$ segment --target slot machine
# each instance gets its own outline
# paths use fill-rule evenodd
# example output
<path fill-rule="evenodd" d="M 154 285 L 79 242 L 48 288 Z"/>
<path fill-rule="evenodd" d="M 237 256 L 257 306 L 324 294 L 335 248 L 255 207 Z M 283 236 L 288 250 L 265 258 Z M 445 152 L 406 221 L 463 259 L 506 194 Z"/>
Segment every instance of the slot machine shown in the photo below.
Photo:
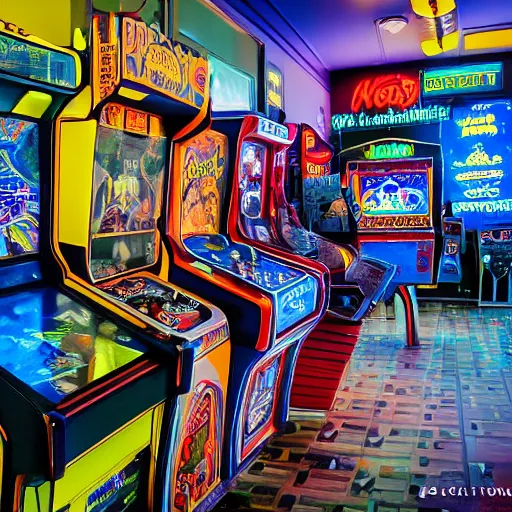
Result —
<path fill-rule="evenodd" d="M 51 264 L 49 184 L 51 164 L 52 120 L 58 110 L 68 107 L 84 82 L 80 56 L 77 52 L 51 44 L 13 24 L 0 23 L 0 321 L 0 509 L 5 510 L 46 511 L 67 510 L 94 510 L 107 494 L 114 505 L 124 501 L 125 510 L 139 510 L 148 507 L 151 490 L 151 453 L 156 439 L 151 426 L 162 414 L 168 391 L 167 383 L 172 367 L 156 364 L 144 339 L 100 309 L 58 285 Z"/>
<path fill-rule="evenodd" d="M 149 428 L 157 434 L 149 450 L 151 480 L 154 484 L 154 508 L 172 511 L 192 511 L 211 507 L 219 491 L 230 355 L 229 333 L 225 315 L 216 307 L 194 294 L 167 281 L 172 260 L 159 232 L 171 139 L 180 133 L 184 134 L 204 117 L 208 101 L 208 64 L 199 54 L 180 43 L 168 39 L 155 24 L 149 25 L 131 14 L 94 12 L 92 20 L 91 82 L 59 114 L 56 122 L 52 248 L 63 274 L 64 286 L 103 307 L 106 312 L 144 336 L 159 367 L 169 368 L 167 387 L 169 399 Z"/>
<path fill-rule="evenodd" d="M 307 262 L 286 255 L 274 256 L 251 242 L 240 243 L 231 228 L 230 214 L 237 208 L 238 187 L 243 186 L 238 177 L 237 139 L 226 135 L 214 122 L 211 128 L 206 122 L 189 137 L 176 141 L 173 147 L 172 181 L 169 191 L 168 240 L 171 245 L 176 265 L 172 270 L 173 279 L 190 287 L 221 307 L 228 317 L 232 343 L 230 386 L 227 409 L 225 454 L 226 460 L 226 479 L 231 478 L 256 455 L 260 446 L 285 425 L 288 413 L 290 385 L 298 350 L 303 340 L 325 312 L 326 292 L 324 282 L 328 277 L 325 267 L 319 264 L 306 266 Z M 261 172 L 254 154 L 253 175 Z M 274 128 L 287 130 L 277 124 Z M 273 135 L 280 141 L 279 132 Z"/>
<path fill-rule="evenodd" d="M 237 157 L 238 189 L 234 189 L 234 200 L 230 214 L 231 230 L 235 239 L 253 244 L 258 248 L 291 257 L 308 258 L 310 265 L 321 264 L 328 268 L 331 278 L 330 295 L 326 315 L 306 340 L 299 354 L 291 394 L 291 406 L 299 408 L 328 410 L 331 406 L 346 364 L 349 360 L 359 332 L 361 319 L 373 309 L 385 292 L 394 274 L 393 266 L 366 258 L 358 257 L 357 251 L 351 245 L 334 243 L 304 228 L 294 207 L 288 202 L 285 192 L 288 156 L 298 135 L 298 125 L 282 126 L 255 116 L 246 116 L 241 124 Z M 319 150 L 318 143 L 314 168 L 322 178 L 329 174 L 332 149 L 326 144 Z M 274 134 L 280 131 L 287 134 L 279 139 Z M 254 173 L 254 162 L 261 168 Z M 341 192 L 338 175 L 338 197 Z M 322 194 L 328 193 L 328 189 L 322 187 Z"/>

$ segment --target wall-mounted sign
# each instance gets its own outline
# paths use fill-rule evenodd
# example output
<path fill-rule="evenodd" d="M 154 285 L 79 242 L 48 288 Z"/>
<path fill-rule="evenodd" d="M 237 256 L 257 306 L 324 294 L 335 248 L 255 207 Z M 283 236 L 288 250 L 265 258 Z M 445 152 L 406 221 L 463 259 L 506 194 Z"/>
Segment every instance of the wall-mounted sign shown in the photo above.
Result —
<path fill-rule="evenodd" d="M 384 114 L 378 114 L 370 115 L 365 113 L 355 114 L 335 114 L 332 118 L 332 127 L 334 131 L 366 129 L 413 124 L 425 124 L 445 121 L 450 118 L 450 106 L 432 105 L 425 108 L 411 108 L 401 112 L 397 112 L 391 108 Z"/>
<path fill-rule="evenodd" d="M 375 160 L 394 159 L 414 157 L 415 149 L 413 144 L 405 143 L 391 142 L 393 143 L 371 144 L 364 148 L 364 157 L 368 160 Z"/>
<path fill-rule="evenodd" d="M 277 67 L 270 63 L 268 63 L 267 68 L 267 102 L 268 106 L 280 109 L 284 109 L 283 78 L 281 71 Z"/>
<path fill-rule="evenodd" d="M 493 92 L 502 90 L 503 86 L 503 63 L 495 63 L 468 65 L 464 65 L 451 68 L 444 68 L 428 69 L 424 71 L 422 82 L 423 89 L 422 94 L 424 98 L 438 97 L 465 94 Z"/>
<path fill-rule="evenodd" d="M 213 112 L 246 112 L 254 110 L 254 80 L 250 76 L 221 60 L 211 55 L 208 58 L 211 71 L 211 90 L 212 108 Z"/>
<path fill-rule="evenodd" d="M 512 103 L 508 101 L 498 101 L 455 108 L 453 121 L 442 126 L 442 141 L 445 165 L 444 188 L 444 199 L 452 202 L 454 215 L 463 215 L 467 229 L 476 229 L 487 223 L 503 220 L 503 212 L 508 212 L 512 218 L 512 178 L 509 172 L 509 167 L 512 162 L 512 144 L 511 140 L 512 122 Z"/>
<path fill-rule="evenodd" d="M 279 124 L 267 119 L 259 118 L 257 133 L 267 138 L 276 142 L 286 143 L 289 142 L 288 139 L 289 132 L 287 127 L 283 125 Z"/>
<path fill-rule="evenodd" d="M 351 110 L 354 113 L 367 112 L 387 112 L 390 108 L 402 112 L 417 104 L 419 100 L 420 89 L 418 76 L 405 76 L 401 74 L 385 74 L 361 80 L 356 87 L 352 97 Z"/>

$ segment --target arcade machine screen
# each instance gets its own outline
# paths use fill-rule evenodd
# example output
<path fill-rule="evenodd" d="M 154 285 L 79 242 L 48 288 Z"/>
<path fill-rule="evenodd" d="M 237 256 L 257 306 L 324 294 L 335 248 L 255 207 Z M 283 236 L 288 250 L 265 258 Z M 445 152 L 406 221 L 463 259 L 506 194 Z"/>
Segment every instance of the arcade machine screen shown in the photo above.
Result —
<path fill-rule="evenodd" d="M 352 209 L 357 224 L 362 254 L 400 265 L 395 281 L 401 284 L 431 284 L 433 277 L 433 260 L 434 238 L 432 216 L 432 159 L 417 159 L 400 161 L 348 162 L 348 168 Z M 400 241 L 400 253 L 397 247 L 392 244 Z M 404 256 L 411 253 L 411 257 Z"/>
<path fill-rule="evenodd" d="M 38 127 L 36 123 L 8 117 L 0 117 L 0 259 L 4 259 L 36 253 L 39 245 L 39 190 Z"/>
<path fill-rule="evenodd" d="M 78 390 L 95 380 L 139 357 L 145 350 L 114 325 L 52 288 L 37 289 L 0 297 L 0 307 L 2 311 L 0 339 L 0 366 L 50 401 L 57 403 L 69 394 Z M 39 242 L 39 160 L 38 124 L 32 122 L 6 117 L 0 117 L 0 260 L 12 259 L 21 262 L 21 257 L 37 253 Z M 23 272 L 24 265 L 19 265 L 14 273 Z"/>
<path fill-rule="evenodd" d="M 181 147 L 183 204 L 182 215 L 183 222 L 182 235 L 184 246 L 200 260 L 219 266 L 231 274 L 241 277 L 278 296 L 277 332 L 281 332 L 314 311 L 316 300 L 314 279 L 265 256 L 245 244 L 233 243 L 221 234 L 222 205 L 225 198 L 228 168 L 227 161 L 227 137 L 214 131 L 208 131 L 202 133 L 187 145 Z M 252 219 L 261 215 L 262 171 L 265 148 L 261 144 L 245 143 L 242 152 L 242 171 L 239 177 L 240 188 L 243 192 L 243 208 Z"/>
<path fill-rule="evenodd" d="M 94 280 L 114 277 L 135 269 L 141 269 L 151 266 L 158 259 L 159 236 L 156 224 L 161 212 L 166 140 L 164 136 L 162 123 L 159 117 L 111 103 L 102 112 L 96 143 L 91 231 L 90 268 Z M 98 284 L 99 288 L 154 320 L 180 332 L 188 331 L 211 317 L 211 311 L 196 300 L 170 288 L 164 288 L 152 278 L 138 275 Z"/>

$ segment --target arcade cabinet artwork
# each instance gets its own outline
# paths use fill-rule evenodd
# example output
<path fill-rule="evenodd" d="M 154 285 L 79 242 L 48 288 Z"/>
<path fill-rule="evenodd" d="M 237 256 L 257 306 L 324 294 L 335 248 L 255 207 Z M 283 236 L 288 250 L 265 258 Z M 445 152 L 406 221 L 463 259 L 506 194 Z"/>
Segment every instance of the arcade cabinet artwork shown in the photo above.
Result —
<path fill-rule="evenodd" d="M 320 347 L 327 348 L 326 331 L 335 332 L 346 341 L 347 325 L 342 320 L 357 322 L 375 305 L 383 294 L 393 275 L 393 267 L 357 257 L 355 249 L 349 246 L 337 245 L 303 228 L 294 209 L 289 205 L 284 193 L 285 162 L 287 150 L 296 133 L 296 126 L 285 127 L 277 125 L 283 133 L 282 140 L 263 130 L 262 126 L 271 122 L 254 116 L 247 116 L 241 126 L 239 138 L 241 143 L 238 155 L 238 188 L 236 195 L 237 202 L 233 203 L 232 230 L 240 240 L 249 242 L 262 250 L 271 250 L 279 254 L 288 253 L 288 257 L 299 258 L 310 258 L 309 266 L 323 264 L 329 269 L 331 276 L 330 298 L 327 315 L 308 338 L 300 353 L 292 391 L 292 405 L 310 409 L 329 408 L 332 403 L 337 385 L 354 344 L 349 345 L 350 351 L 345 343 L 332 343 L 344 353 L 330 353 L 333 359 L 340 357 L 337 383 L 331 376 L 335 368 L 330 368 L 330 379 L 320 379 L 325 369 L 325 359 L 322 359 L 323 368 L 316 368 L 316 382 L 308 375 L 313 370 L 311 357 L 312 339 L 323 338 Z M 318 357 L 326 358 L 317 346 Z M 361 287 L 349 282 L 360 280 Z M 304 361 L 308 368 L 301 368 Z M 332 153 L 327 155 L 329 161 Z"/>
<path fill-rule="evenodd" d="M 80 60 L 75 52 L 54 46 L 34 36 L 15 35 L 0 28 L 0 102 L 4 111 L 0 116 L 0 325 L 0 509 L 5 510 L 67 510 L 71 503 L 83 510 L 97 510 L 98 501 L 123 499 L 125 510 L 140 510 L 148 505 L 150 455 L 153 438 L 151 424 L 162 412 L 166 394 L 167 371 L 148 356 L 148 346 L 95 305 L 88 307 L 83 300 L 70 294 L 55 282 L 57 274 L 49 264 L 52 258 L 49 240 L 50 194 L 41 194 L 50 182 L 52 117 L 79 91 L 82 80 Z"/>
<path fill-rule="evenodd" d="M 299 346 L 325 311 L 324 269 L 309 271 L 295 260 L 273 257 L 252 245 L 236 242 L 233 230 L 228 229 L 227 217 L 237 211 L 239 175 L 229 176 L 230 169 L 236 170 L 236 143 L 218 131 L 207 129 L 175 144 L 170 188 L 168 233 L 176 265 L 173 269 L 173 278 L 200 292 L 221 307 L 228 317 L 232 342 L 232 362 L 226 424 L 226 478 L 232 478 L 241 466 L 257 453 L 257 448 L 280 428 L 287 419 L 290 383 Z M 252 158 L 252 176 L 244 183 L 254 196 L 259 188 L 255 178 L 263 172 L 255 152 Z M 231 184 L 236 193 L 232 200 Z"/>
<path fill-rule="evenodd" d="M 172 137 L 179 131 L 186 133 L 188 124 L 203 117 L 209 91 L 205 80 L 208 75 L 207 62 L 191 49 L 168 39 L 156 29 L 126 16 L 110 14 L 93 16 L 92 91 L 84 88 L 76 103 L 63 110 L 58 117 L 55 183 L 54 249 L 65 275 L 65 284 L 103 306 L 132 326 L 142 330 L 162 364 L 176 372 L 170 378 L 170 392 L 175 393 L 153 427 L 162 430 L 157 442 L 151 446 L 152 459 L 151 474 L 155 476 L 155 507 L 172 511 L 189 512 L 203 508 L 220 483 L 220 471 L 230 354 L 227 320 L 219 309 L 184 290 L 168 283 L 170 258 L 156 225 L 161 215 L 166 163 Z M 173 66 L 159 66 L 164 58 Z M 149 52 L 152 60 L 143 57 Z"/>

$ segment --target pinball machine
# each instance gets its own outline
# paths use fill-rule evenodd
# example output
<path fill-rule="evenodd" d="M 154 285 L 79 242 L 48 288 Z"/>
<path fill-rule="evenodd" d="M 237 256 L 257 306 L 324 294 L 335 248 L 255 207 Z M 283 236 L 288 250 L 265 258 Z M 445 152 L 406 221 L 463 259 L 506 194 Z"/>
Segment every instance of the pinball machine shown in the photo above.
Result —
<path fill-rule="evenodd" d="M 56 124 L 56 144 L 53 181 L 54 193 L 52 237 L 53 250 L 64 277 L 65 286 L 101 306 L 114 318 L 118 318 L 145 337 L 160 368 L 167 369 L 167 401 L 148 428 L 157 434 L 148 451 L 152 488 L 150 509 L 186 512 L 210 509 L 220 489 L 230 355 L 229 333 L 225 315 L 216 307 L 182 288 L 168 282 L 172 260 L 158 228 L 162 215 L 167 166 L 172 138 L 185 133 L 204 118 L 208 101 L 208 63 L 195 51 L 166 37 L 154 23 L 150 25 L 132 14 L 95 12 L 92 19 L 91 83 L 59 113 Z"/>
<path fill-rule="evenodd" d="M 227 410 L 225 454 L 227 479 L 232 478 L 242 466 L 249 462 L 263 443 L 278 430 L 283 428 L 287 419 L 290 386 L 298 349 L 304 339 L 324 313 L 326 298 L 325 281 L 328 277 L 325 267 L 317 265 L 306 266 L 307 262 L 284 255 L 274 257 L 251 242 L 243 243 L 236 241 L 229 217 L 237 207 L 238 186 L 242 186 L 236 172 L 237 142 L 206 122 L 190 137 L 179 140 L 174 144 L 171 186 L 169 190 L 168 242 L 172 247 L 175 265 L 172 270 L 173 279 L 197 291 L 221 307 L 228 317 L 232 343 L 230 385 Z M 261 171 L 254 156 L 254 174 Z M 273 137 L 280 140 L 280 132 L 275 132 Z"/>
<path fill-rule="evenodd" d="M 287 161 L 292 143 L 297 137 L 297 125 L 278 126 L 271 131 L 276 132 L 280 129 L 288 135 L 280 140 L 260 127 L 275 124 L 263 118 L 255 116 L 246 116 L 240 126 L 236 169 L 238 185 L 230 214 L 231 231 L 233 238 L 245 242 L 249 241 L 259 248 L 294 258 L 308 258 L 310 266 L 321 264 L 328 268 L 331 277 L 330 296 L 326 315 L 307 338 L 299 354 L 291 394 L 291 406 L 300 408 L 328 410 L 331 406 L 346 364 L 349 359 L 358 335 L 361 318 L 371 310 L 384 294 L 393 276 L 394 270 L 393 266 L 358 256 L 357 252 L 352 246 L 345 244 L 336 244 L 308 230 L 303 227 L 293 206 L 288 202 L 285 192 Z M 332 151 L 327 144 L 317 151 L 314 166 L 320 176 L 325 176 L 332 156 Z M 322 188 L 322 193 L 327 195 L 329 189 Z"/>
<path fill-rule="evenodd" d="M 0 308 L 0 506 L 3 510 L 47 511 L 64 510 L 96 510 L 107 498 L 113 507 L 124 501 L 124 510 L 140 510 L 147 507 L 151 490 L 151 453 L 158 438 L 151 425 L 161 416 L 168 392 L 167 379 L 174 368 L 158 365 L 150 354 L 150 346 L 142 335 L 128 329 L 101 309 L 59 285 L 51 261 L 49 188 L 50 184 L 52 121 L 59 110 L 67 107 L 79 91 L 83 82 L 81 59 L 77 52 L 51 44 L 9 23 L 9 31 L 0 26 Z"/>

